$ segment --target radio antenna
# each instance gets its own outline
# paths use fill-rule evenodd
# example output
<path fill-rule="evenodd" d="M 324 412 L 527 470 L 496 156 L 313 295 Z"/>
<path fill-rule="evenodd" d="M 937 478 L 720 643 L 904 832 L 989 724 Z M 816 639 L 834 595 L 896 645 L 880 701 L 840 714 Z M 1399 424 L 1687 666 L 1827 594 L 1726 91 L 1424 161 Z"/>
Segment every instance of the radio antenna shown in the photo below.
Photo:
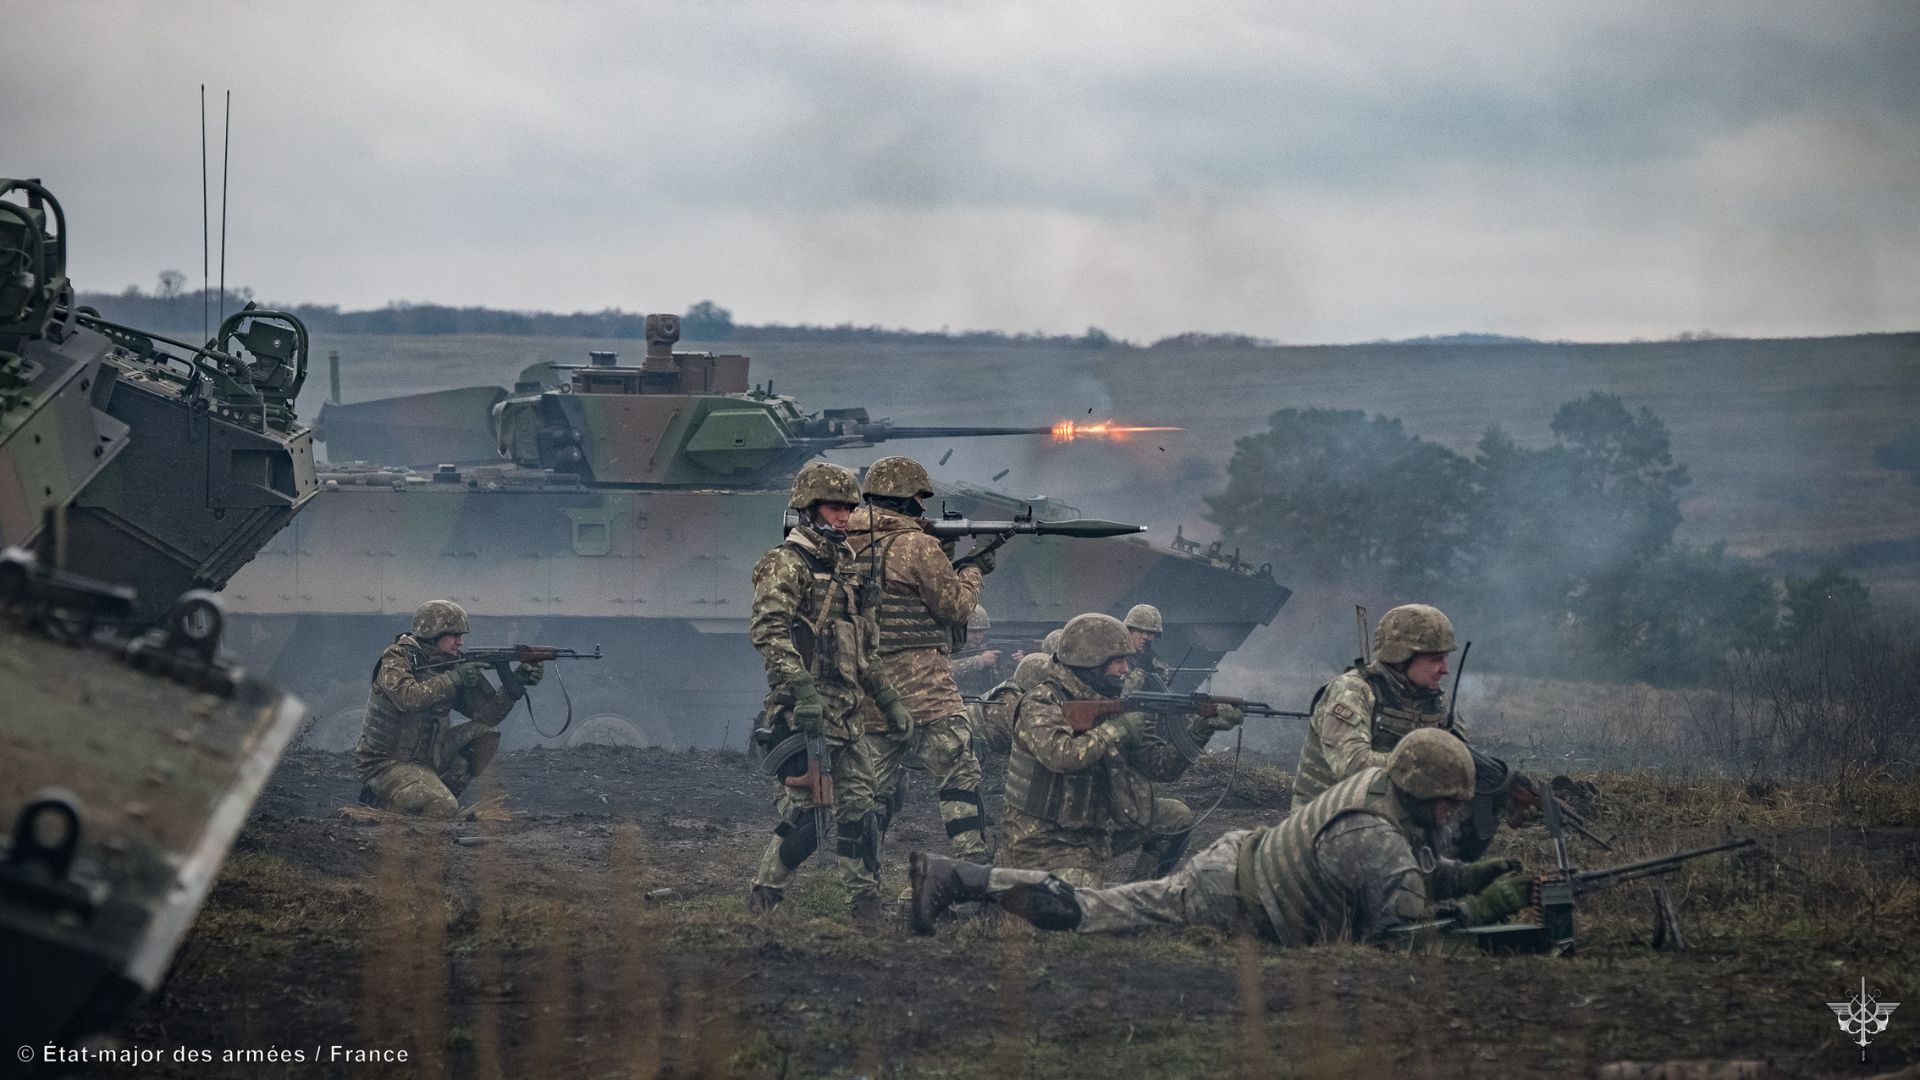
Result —
<path fill-rule="evenodd" d="M 210 339 L 210 240 L 208 178 L 208 161 L 205 100 L 205 84 L 200 85 L 200 125 L 202 161 L 203 270 L 203 339 Z"/>
<path fill-rule="evenodd" d="M 228 169 L 230 145 L 231 93 L 230 89 L 225 92 L 225 114 L 223 138 L 222 217 L 221 246 L 221 257 L 219 263 L 219 294 L 220 314 L 223 324 L 225 320 L 225 304 L 227 296 L 225 284 L 228 190 Z"/>

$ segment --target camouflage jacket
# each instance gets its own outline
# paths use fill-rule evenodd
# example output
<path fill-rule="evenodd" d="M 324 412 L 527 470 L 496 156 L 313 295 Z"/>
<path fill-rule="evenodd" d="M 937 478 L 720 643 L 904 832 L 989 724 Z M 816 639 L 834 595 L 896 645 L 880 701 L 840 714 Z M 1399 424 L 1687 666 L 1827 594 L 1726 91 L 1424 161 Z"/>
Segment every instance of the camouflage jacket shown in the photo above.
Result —
<path fill-rule="evenodd" d="M 423 675 L 416 673 L 420 665 L 448 658 L 405 633 L 384 651 L 375 668 L 361 737 L 355 751 L 356 770 L 364 781 L 391 763 L 412 763 L 440 771 L 439 746 L 454 710 L 488 726 L 497 725 L 511 710 L 515 701 L 489 684 L 470 690 L 457 687 L 450 670 Z"/>
<path fill-rule="evenodd" d="M 1444 691 L 1423 689 L 1409 682 L 1401 673 L 1378 662 L 1346 671 L 1317 692 L 1313 700 L 1312 716 L 1297 770 L 1294 793 L 1296 803 L 1313 797 L 1364 768 L 1384 766 L 1388 754 L 1406 734 L 1418 727 L 1447 726 L 1447 701 Z M 1465 737 L 1463 721 L 1456 715 L 1451 729 Z"/>
<path fill-rule="evenodd" d="M 885 688 L 872 651 L 872 628 L 862 609 L 850 549 L 803 524 L 791 530 L 781 544 L 764 554 L 753 569 L 754 594 L 748 635 L 765 663 L 769 688 L 762 721 L 769 728 L 785 720 L 793 703 L 792 682 L 801 674 L 811 675 L 817 692 L 827 703 L 826 734 L 850 740 L 858 735 L 853 716 L 863 694 L 871 696 Z"/>
<path fill-rule="evenodd" d="M 1243 903 L 1262 925 L 1263 933 L 1284 944 L 1299 946 L 1329 942 L 1375 940 L 1398 927 L 1419 925 L 1434 920 L 1434 899 L 1458 895 L 1466 877 L 1458 863 L 1436 858 L 1383 769 L 1368 767 L 1357 772 L 1294 812 L 1278 825 L 1256 830 L 1251 841 L 1242 847 L 1238 879 Z"/>
<path fill-rule="evenodd" d="M 1104 722 L 1081 734 L 1071 730 L 1061 702 L 1102 697 L 1064 666 L 1049 658 L 1039 668 L 1037 684 L 1020 699 L 1016 711 L 1006 784 L 1006 809 L 1068 828 L 1096 828 L 1117 831 L 1137 827 L 1152 818 L 1152 782 L 1171 782 L 1184 773 L 1189 763 L 1170 745 L 1150 733 L 1129 739 L 1117 734 L 1113 726 Z M 1196 741 L 1203 744 L 1212 733 L 1203 727 L 1192 731 Z"/>
<path fill-rule="evenodd" d="M 877 631 L 875 646 L 884 678 L 898 693 L 919 726 L 966 712 L 948 660 L 955 630 L 962 630 L 979 597 L 981 576 L 977 567 L 954 570 L 939 542 L 921 529 L 918 520 L 867 505 L 855 511 L 846 530 L 860 573 L 876 576 L 866 586 Z M 868 702 L 861 710 L 863 730 L 887 731 L 886 720 Z"/>

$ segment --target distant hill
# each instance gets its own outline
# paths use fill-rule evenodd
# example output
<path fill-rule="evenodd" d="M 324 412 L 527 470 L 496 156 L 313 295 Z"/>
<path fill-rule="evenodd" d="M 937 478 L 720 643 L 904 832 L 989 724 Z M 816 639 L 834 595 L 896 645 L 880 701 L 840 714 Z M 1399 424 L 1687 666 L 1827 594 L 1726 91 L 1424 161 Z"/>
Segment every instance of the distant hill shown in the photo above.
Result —
<path fill-rule="evenodd" d="M 1392 341 L 1383 340 L 1378 343 L 1386 344 L 1427 345 L 1524 345 L 1541 344 L 1539 340 L 1534 338 L 1487 333 L 1460 332 L 1446 335 L 1429 335 Z"/>

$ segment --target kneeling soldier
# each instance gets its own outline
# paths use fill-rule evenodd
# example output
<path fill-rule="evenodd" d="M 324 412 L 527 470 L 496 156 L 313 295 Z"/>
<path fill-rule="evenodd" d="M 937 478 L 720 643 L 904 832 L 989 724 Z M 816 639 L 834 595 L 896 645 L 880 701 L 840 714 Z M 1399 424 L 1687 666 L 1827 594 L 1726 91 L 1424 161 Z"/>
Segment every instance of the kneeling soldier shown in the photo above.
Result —
<path fill-rule="evenodd" d="M 410 633 L 401 635 L 383 653 L 375 669 L 363 731 L 355 752 L 356 768 L 364 783 L 360 798 L 363 804 L 429 817 L 450 818 L 459 813 L 457 796 L 492 760 L 500 743 L 497 728 L 523 692 L 517 685 L 496 690 L 485 677 L 485 663 L 458 660 L 469 625 L 465 610 L 450 600 L 432 600 L 417 609 Z M 524 664 L 514 672 L 525 687 L 539 683 L 544 670 L 541 664 Z M 449 726 L 451 711 L 470 717 L 472 722 Z"/>
<path fill-rule="evenodd" d="M 1073 701 L 1120 696 L 1135 644 L 1120 620 L 1102 613 L 1076 615 L 1066 626 L 1053 657 L 1039 665 L 1034 684 L 1017 705 L 1006 784 L 1005 845 L 998 863 L 1007 867 L 1050 872 L 1072 886 L 1098 886 L 1105 864 L 1116 854 L 1139 848 L 1133 878 L 1156 877 L 1172 871 L 1185 849 L 1194 814 L 1180 800 L 1154 797 L 1152 783 L 1176 780 L 1190 764 L 1173 747 L 1150 732 L 1152 718 L 1144 712 L 1117 714 L 1087 731 L 1075 731 L 1062 706 Z M 1243 720 L 1238 709 L 1222 705 L 1216 717 L 1185 719 L 1196 741 L 1203 744 L 1214 732 L 1232 728 Z"/>

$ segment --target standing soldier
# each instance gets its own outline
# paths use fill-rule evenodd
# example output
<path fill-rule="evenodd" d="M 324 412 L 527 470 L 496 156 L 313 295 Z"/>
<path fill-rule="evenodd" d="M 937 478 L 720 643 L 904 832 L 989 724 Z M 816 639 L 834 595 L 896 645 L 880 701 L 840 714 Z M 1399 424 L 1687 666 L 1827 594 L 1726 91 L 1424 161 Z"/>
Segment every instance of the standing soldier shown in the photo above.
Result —
<path fill-rule="evenodd" d="M 524 691 L 511 684 L 497 691 L 485 677 L 485 663 L 458 660 L 469 622 L 465 610 L 451 600 L 431 600 L 417 608 L 410 633 L 399 635 L 381 656 L 374 671 L 364 727 L 355 752 L 356 769 L 364 784 L 359 799 L 364 804 L 432 818 L 451 818 L 459 814 L 458 795 L 492 761 L 499 744 L 498 726 Z M 516 672 L 520 683 L 532 687 L 544 676 L 542 664 L 521 664 Z M 471 718 L 471 722 L 448 726 L 453 710 Z"/>
<path fill-rule="evenodd" d="M 1074 886 L 1097 887 L 1107 862 L 1117 853 L 1140 848 L 1133 877 L 1159 876 L 1172 870 L 1185 850 L 1194 815 L 1182 801 L 1152 795 L 1152 782 L 1176 780 L 1190 764 L 1174 748 L 1148 731 L 1153 719 L 1145 712 L 1118 713 L 1086 732 L 1074 731 L 1061 705 L 1068 701 L 1119 697 L 1130 668 L 1133 641 L 1121 621 L 1103 613 L 1079 614 L 1065 626 L 1057 651 L 1040 669 L 1037 685 L 1024 694 L 1017 708 L 1006 783 L 1005 844 L 999 862 L 1008 867 L 1046 871 Z M 1196 741 L 1203 744 L 1213 733 L 1237 726 L 1243 718 L 1238 708 L 1220 706 L 1216 717 L 1187 719 Z"/>
<path fill-rule="evenodd" d="M 1431 729 L 1411 733 L 1380 765 L 1363 768 L 1274 826 L 1228 832 L 1170 877 L 1107 888 L 1083 888 L 1041 871 L 978 867 L 914 851 L 910 864 L 913 929 L 932 934 L 937 916 L 954 902 L 987 900 L 1043 929 L 1113 932 L 1156 926 L 1202 925 L 1224 931 L 1243 925 L 1278 945 L 1301 946 L 1340 941 L 1381 941 L 1397 930 L 1411 930 L 1410 942 L 1438 920 L 1464 926 L 1502 921 L 1528 904 L 1532 885 L 1513 860 L 1495 858 L 1465 865 L 1436 855 L 1442 832 L 1474 794 L 1474 767 L 1463 742 Z"/>
<path fill-rule="evenodd" d="M 899 695 L 885 684 L 873 659 L 870 622 L 862 608 L 845 526 L 860 497 L 857 480 L 850 469 L 817 461 L 804 467 L 794 478 L 789 506 L 800 514 L 800 522 L 755 565 L 750 638 L 765 662 L 769 687 L 761 724 L 774 745 L 790 734 L 823 735 L 835 782 L 833 811 L 839 864 L 857 921 L 877 920 L 882 910 L 877 890 L 877 822 L 872 783 L 864 783 L 856 743 L 860 734 L 857 710 L 863 691 L 886 713 L 901 711 Z M 750 887 L 748 910 L 760 915 L 777 907 L 797 869 L 826 839 L 818 835 L 811 790 L 784 783 L 785 776 L 805 772 L 804 760 L 785 764 L 778 803 L 780 819 Z M 862 838 L 871 831 L 876 847 L 870 854 L 847 838 Z"/>
<path fill-rule="evenodd" d="M 1142 603 L 1131 607 L 1123 622 L 1135 646 L 1132 668 L 1124 689 L 1127 694 L 1141 691 L 1165 693 L 1171 689 L 1173 669 L 1153 651 L 1153 644 L 1163 633 L 1163 619 L 1158 609 L 1153 605 Z"/>
<path fill-rule="evenodd" d="M 1316 693 L 1311 707 L 1312 715 L 1294 783 L 1295 804 L 1309 800 L 1363 769 L 1380 766 L 1399 742 L 1413 730 L 1431 727 L 1450 729 L 1462 739 L 1466 738 L 1457 717 L 1450 723 L 1442 680 L 1448 672 L 1447 657 L 1456 647 L 1453 629 L 1447 616 L 1431 605 L 1411 604 L 1392 608 L 1382 617 L 1375 631 L 1372 663 L 1348 669 Z"/>
<path fill-rule="evenodd" d="M 911 731 L 868 729 L 869 763 L 880 792 L 895 793 L 904 757 L 910 748 L 936 781 L 941 816 L 956 856 L 977 861 L 986 858 L 980 765 L 971 745 L 971 728 L 949 662 L 954 626 L 964 624 L 978 601 L 982 578 L 995 567 L 994 553 L 984 550 L 953 562 L 939 541 L 921 527 L 925 501 L 934 495 L 930 477 L 921 465 L 907 457 L 889 456 L 870 465 L 862 489 L 867 504 L 854 513 L 848 527 L 849 541 L 876 596 L 873 611 L 878 629 L 876 647 L 885 679 L 898 691 L 913 721 Z"/>

